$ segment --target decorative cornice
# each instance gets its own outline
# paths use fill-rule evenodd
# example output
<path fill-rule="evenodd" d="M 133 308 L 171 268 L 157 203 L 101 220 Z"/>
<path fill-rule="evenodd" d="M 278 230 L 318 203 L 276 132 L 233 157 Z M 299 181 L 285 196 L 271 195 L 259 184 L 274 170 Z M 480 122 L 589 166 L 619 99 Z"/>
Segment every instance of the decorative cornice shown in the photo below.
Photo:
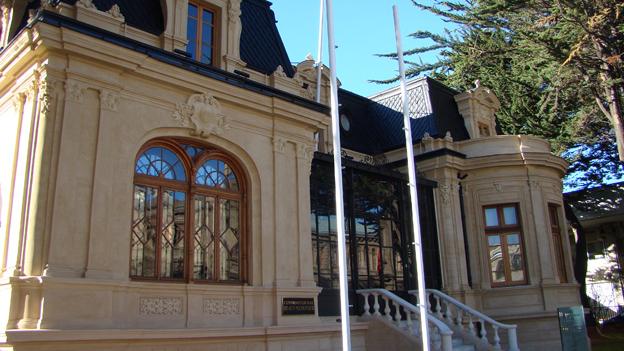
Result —
<path fill-rule="evenodd" d="M 165 51 L 159 48 L 133 40 L 122 35 L 113 33 L 87 24 L 50 11 L 39 11 L 37 15 L 35 21 L 43 23 L 59 28 L 67 28 L 80 34 L 137 52 L 148 55 L 157 61 L 172 67 L 190 72 L 199 76 L 204 76 L 229 85 L 229 86 L 243 89 L 266 96 L 279 99 L 313 111 L 328 115 L 330 111 L 328 107 L 305 98 L 297 96 L 287 92 L 224 70 L 197 62 L 192 62 L 177 53 Z"/>
<path fill-rule="evenodd" d="M 206 139 L 213 135 L 222 135 L 230 126 L 227 122 L 226 118 L 223 113 L 221 105 L 218 100 L 208 93 L 196 94 L 191 95 L 186 103 L 178 103 L 176 109 L 173 114 L 173 118 L 178 121 L 181 126 L 190 126 L 192 130 L 191 129 L 190 136 L 198 136 Z"/>

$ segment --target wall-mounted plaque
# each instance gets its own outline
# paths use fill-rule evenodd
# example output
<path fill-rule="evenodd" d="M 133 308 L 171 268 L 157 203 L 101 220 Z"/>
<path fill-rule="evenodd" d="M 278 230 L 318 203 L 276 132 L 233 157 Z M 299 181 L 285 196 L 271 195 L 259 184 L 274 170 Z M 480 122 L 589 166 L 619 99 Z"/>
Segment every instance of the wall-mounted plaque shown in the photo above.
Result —
<path fill-rule="evenodd" d="M 286 298 L 286 297 L 282 299 L 282 315 L 315 315 L 315 304 L 313 298 Z"/>
<path fill-rule="evenodd" d="M 588 351 L 587 334 L 585 323 L 584 312 L 582 306 L 575 306 L 573 307 L 566 307 L 558 308 L 558 314 L 562 346 L 563 351 Z"/>

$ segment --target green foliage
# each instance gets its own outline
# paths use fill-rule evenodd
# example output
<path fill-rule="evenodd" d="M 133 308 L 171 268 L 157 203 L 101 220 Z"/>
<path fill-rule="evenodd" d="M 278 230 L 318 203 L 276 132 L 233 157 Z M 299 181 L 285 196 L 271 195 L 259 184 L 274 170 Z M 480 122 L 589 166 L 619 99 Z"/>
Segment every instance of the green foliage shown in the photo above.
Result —
<path fill-rule="evenodd" d="M 482 85 L 491 88 L 503 105 L 496 116 L 504 133 L 511 134 L 533 134 L 547 139 L 552 142 L 554 152 L 560 153 L 573 146 L 581 144 L 604 144 L 604 140 L 614 140 L 614 134 L 611 122 L 621 116 L 622 96 L 624 92 L 622 65 L 624 50 L 624 4 L 619 0 L 458 0 L 454 1 L 436 1 L 432 6 L 413 1 L 414 5 L 439 16 L 445 21 L 452 23 L 456 29 L 440 34 L 424 31 L 416 31 L 410 36 L 434 42 L 430 45 L 406 51 L 406 57 L 432 51 L 438 53 L 438 61 L 433 63 L 410 62 L 406 73 L 409 78 L 425 73 L 460 91 L 470 88 L 475 80 L 480 80 Z M 382 56 L 396 57 L 396 53 Z M 394 81 L 397 77 L 384 82 Z"/>

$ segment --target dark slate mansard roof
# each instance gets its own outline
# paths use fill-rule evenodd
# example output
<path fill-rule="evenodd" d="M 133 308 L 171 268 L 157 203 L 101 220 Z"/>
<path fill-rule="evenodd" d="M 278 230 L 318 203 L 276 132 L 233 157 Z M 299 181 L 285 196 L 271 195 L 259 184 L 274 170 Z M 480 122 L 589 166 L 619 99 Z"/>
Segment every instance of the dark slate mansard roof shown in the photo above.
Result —
<path fill-rule="evenodd" d="M 278 66 L 282 66 L 287 76 L 293 77 L 295 72 L 276 26 L 275 13 L 270 9 L 271 3 L 265 0 L 241 0 L 241 21 L 242 27 L 240 49 L 241 59 L 252 69 L 268 75 L 272 74 Z M 160 0 L 93 0 L 93 3 L 99 11 L 108 11 L 114 4 L 118 4 L 127 24 L 131 26 L 155 35 L 161 35 L 165 27 L 164 13 Z M 42 1 L 36 0 L 29 4 L 28 9 L 32 10 L 40 7 Z M 27 10 L 20 27 L 26 26 L 28 19 L 28 12 Z M 78 0 L 60 0 L 71 5 L 75 4 Z"/>
<path fill-rule="evenodd" d="M 372 155 L 404 147 L 405 139 L 403 128 L 403 117 L 400 90 L 396 89 L 394 93 L 377 101 L 372 100 L 341 89 L 338 94 L 341 105 L 341 113 L 349 117 L 351 126 L 350 131 L 341 130 L 342 145 L 348 149 Z M 435 138 L 442 138 L 449 132 L 455 141 L 468 140 L 469 136 L 462 117 L 459 113 L 454 97 L 457 92 L 430 78 L 426 77 L 417 80 L 414 85 L 411 81 L 408 96 L 411 116 L 416 118 L 411 118 L 412 142 L 416 143 L 420 141 L 426 133 Z"/>
<path fill-rule="evenodd" d="M 127 24 L 131 26 L 152 34 L 159 35 L 163 33 L 164 29 L 164 14 L 162 9 L 160 0 L 93 0 L 93 3 L 99 11 L 107 11 L 115 4 L 119 5 L 121 12 L 125 18 Z M 78 1 L 76 0 L 61 0 L 62 2 L 73 5 Z"/>
<path fill-rule="evenodd" d="M 285 73 L 289 77 L 293 77 L 295 73 L 288 55 L 276 25 L 275 13 L 270 9 L 271 3 L 264 0 L 241 0 L 241 19 L 242 29 L 240 41 L 240 55 L 242 60 L 247 63 L 247 67 L 263 73 L 269 75 L 275 71 L 277 67 L 281 65 Z"/>

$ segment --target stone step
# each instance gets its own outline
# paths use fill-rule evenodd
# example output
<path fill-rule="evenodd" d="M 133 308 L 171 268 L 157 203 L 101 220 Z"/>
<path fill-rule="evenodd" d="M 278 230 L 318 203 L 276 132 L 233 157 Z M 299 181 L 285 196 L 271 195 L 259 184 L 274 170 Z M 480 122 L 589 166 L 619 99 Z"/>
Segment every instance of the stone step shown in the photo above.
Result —
<path fill-rule="evenodd" d="M 453 346 L 453 350 L 456 351 L 475 351 L 475 349 L 474 345 L 465 345 L 463 344 L 459 346 Z"/>
<path fill-rule="evenodd" d="M 454 351 L 475 351 L 474 345 L 464 344 L 462 338 L 456 337 L 455 336 L 452 340 L 452 344 L 453 348 Z"/>

